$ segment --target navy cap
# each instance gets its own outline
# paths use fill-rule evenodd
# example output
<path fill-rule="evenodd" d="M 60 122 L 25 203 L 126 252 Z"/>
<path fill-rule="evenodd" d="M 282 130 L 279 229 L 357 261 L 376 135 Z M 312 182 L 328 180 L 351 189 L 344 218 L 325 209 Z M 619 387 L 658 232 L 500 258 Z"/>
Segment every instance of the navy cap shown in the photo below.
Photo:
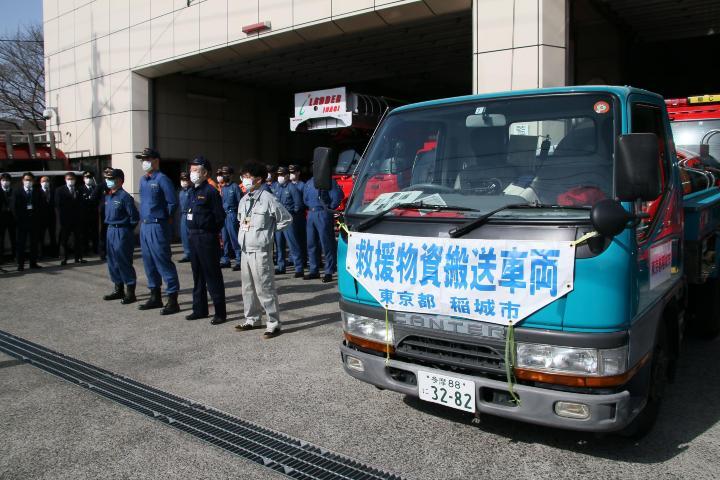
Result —
<path fill-rule="evenodd" d="M 210 162 L 204 156 L 200 155 L 192 160 L 189 165 L 196 165 L 204 167 L 206 170 L 210 171 L 211 169 Z"/>
<path fill-rule="evenodd" d="M 183 180 L 189 180 L 189 176 L 188 172 L 182 171 L 184 172 L 180 172 L 180 179 Z"/>
<path fill-rule="evenodd" d="M 124 174 L 123 170 L 119 169 L 111 169 L 110 171 L 106 171 L 104 177 L 107 178 L 118 178 L 124 181 Z"/>
<path fill-rule="evenodd" d="M 221 173 L 224 175 L 230 175 L 234 174 L 234 170 L 232 167 L 228 166 L 222 166 L 220 169 Z"/>
<path fill-rule="evenodd" d="M 144 149 L 142 153 L 136 156 L 137 159 L 153 158 L 157 158 L 160 159 L 160 155 L 159 152 L 149 147 Z"/>
<path fill-rule="evenodd" d="M 300 171 L 299 166 L 294 164 L 290 164 L 292 165 L 289 165 L 288 170 L 290 173 L 295 173 Z"/>
<path fill-rule="evenodd" d="M 287 174 L 288 171 L 286 167 L 280 166 L 279 168 L 278 166 L 277 173 L 279 175 L 283 175 Z"/>

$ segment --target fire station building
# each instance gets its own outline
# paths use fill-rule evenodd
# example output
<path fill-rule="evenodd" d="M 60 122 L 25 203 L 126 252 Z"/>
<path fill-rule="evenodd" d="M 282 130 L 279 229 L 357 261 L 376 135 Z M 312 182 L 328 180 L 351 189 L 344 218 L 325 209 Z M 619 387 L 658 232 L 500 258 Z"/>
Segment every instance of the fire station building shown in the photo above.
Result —
<path fill-rule="evenodd" d="M 47 128 L 59 132 L 61 147 L 79 168 L 98 169 L 108 164 L 126 171 L 128 191 L 136 191 L 141 169 L 133 155 L 150 145 L 163 154 L 162 169 L 175 178 L 193 156 L 203 153 L 215 166 L 240 164 L 249 158 L 276 165 L 295 163 L 308 166 L 314 146 L 363 146 L 385 107 L 422 100 L 476 93 L 578 84 L 633 84 L 671 97 L 713 92 L 719 87 L 705 74 L 719 49 L 720 5 L 712 0 L 339 0 L 44 0 L 46 106 L 53 112 Z"/>

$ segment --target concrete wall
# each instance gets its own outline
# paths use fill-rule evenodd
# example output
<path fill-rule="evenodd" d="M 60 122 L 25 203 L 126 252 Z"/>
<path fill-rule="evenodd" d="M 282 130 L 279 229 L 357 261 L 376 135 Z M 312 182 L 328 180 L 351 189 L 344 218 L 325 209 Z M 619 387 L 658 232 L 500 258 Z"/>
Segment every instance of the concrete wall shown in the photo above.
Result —
<path fill-rule="evenodd" d="M 470 0 L 193 0 L 188 0 L 43 0 L 44 14 L 47 106 L 57 108 L 58 116 L 50 121 L 49 128 L 60 130 L 63 138 L 62 148 L 74 155 L 112 155 L 112 165 L 125 169 L 129 190 L 135 189 L 140 173 L 134 154 L 150 143 L 149 84 L 148 78 L 166 75 L 183 70 L 236 59 L 291 44 L 331 37 L 346 32 L 361 30 L 469 8 Z M 263 21 L 271 22 L 271 31 L 246 36 L 242 31 L 242 26 Z M 264 139 L 267 148 L 272 148 L 273 142 Z M 214 145 L 210 150 L 219 152 Z"/>

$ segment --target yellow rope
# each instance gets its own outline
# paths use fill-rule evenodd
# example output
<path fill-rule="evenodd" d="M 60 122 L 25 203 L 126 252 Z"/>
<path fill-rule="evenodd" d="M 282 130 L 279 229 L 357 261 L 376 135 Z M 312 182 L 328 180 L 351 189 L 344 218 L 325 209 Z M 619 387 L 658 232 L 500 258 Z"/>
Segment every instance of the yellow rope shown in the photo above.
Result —
<path fill-rule="evenodd" d="M 516 382 L 513 370 L 516 363 L 516 357 L 514 335 L 514 327 L 511 321 L 507 328 L 505 352 L 505 365 L 508 390 L 513 402 L 518 406 L 522 403 L 514 391 L 514 386 Z"/>
<path fill-rule="evenodd" d="M 347 226 L 344 222 L 338 222 L 338 226 L 339 230 L 343 230 L 347 233 L 346 234 L 350 235 L 350 232 Z"/>
<path fill-rule="evenodd" d="M 599 233 L 595 231 L 594 231 L 587 233 L 574 241 L 570 242 L 571 246 L 574 247 L 585 242 L 591 238 L 595 237 L 599 235 Z"/>

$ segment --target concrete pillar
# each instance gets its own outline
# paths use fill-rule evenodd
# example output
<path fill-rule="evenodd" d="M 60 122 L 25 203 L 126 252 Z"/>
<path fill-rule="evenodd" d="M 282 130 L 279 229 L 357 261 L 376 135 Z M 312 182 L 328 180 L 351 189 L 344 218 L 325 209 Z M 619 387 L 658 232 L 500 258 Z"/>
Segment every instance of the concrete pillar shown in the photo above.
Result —
<path fill-rule="evenodd" d="M 146 147 L 150 146 L 149 103 L 149 79 L 135 73 L 129 72 L 127 80 L 130 100 L 129 111 L 117 114 L 117 124 L 113 126 L 117 135 L 113 140 L 112 166 L 123 170 L 125 174 L 125 190 L 132 194 L 138 194 L 139 179 L 143 174 L 140 160 L 135 159 L 135 155 L 141 152 Z"/>
<path fill-rule="evenodd" d="M 479 93 L 561 86 L 566 85 L 566 21 L 567 15 L 566 0 L 473 0 L 473 91 Z"/>

